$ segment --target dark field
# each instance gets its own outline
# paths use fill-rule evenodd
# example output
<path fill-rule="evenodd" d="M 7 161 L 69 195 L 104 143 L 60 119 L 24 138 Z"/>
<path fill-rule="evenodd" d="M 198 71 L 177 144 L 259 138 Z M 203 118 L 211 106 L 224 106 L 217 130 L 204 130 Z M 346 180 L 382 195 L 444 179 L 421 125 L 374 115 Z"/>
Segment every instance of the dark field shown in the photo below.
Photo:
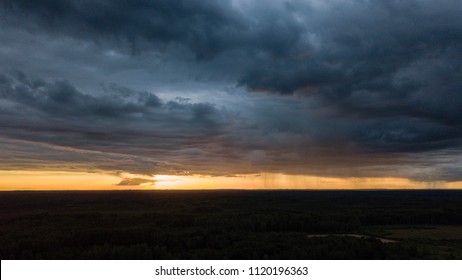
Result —
<path fill-rule="evenodd" d="M 0 259 L 7 259 L 462 259 L 462 191 L 431 191 L 131 191 L 109 192 L 0 192 Z M 393 241 L 384 244 L 378 237 Z M 359 237 L 350 234 L 368 235 Z"/>

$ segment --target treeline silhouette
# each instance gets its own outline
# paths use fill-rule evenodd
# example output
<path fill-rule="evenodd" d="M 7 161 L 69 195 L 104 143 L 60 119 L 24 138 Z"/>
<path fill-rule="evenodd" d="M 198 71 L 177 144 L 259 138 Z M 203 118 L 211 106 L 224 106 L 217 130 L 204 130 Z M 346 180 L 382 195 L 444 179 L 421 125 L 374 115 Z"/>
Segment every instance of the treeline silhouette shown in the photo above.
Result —
<path fill-rule="evenodd" d="M 462 240 L 404 240 L 394 243 L 383 243 L 375 238 L 358 238 L 345 236 L 307 237 L 308 234 L 363 233 L 378 227 L 392 225 L 462 225 L 462 191 L 119 191 L 115 192 L 8 192 L 0 193 L 0 259 L 7 259 L 395 259 L 462 258 Z M 450 252 L 438 248 L 454 248 Z"/>

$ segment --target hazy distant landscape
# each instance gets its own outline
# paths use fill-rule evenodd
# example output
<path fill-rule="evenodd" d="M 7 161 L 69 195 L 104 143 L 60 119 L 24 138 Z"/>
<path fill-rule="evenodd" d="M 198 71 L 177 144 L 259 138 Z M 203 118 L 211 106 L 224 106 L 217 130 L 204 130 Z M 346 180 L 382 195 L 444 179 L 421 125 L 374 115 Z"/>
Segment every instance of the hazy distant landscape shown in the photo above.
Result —
<path fill-rule="evenodd" d="M 134 191 L 88 192 L 71 191 L 61 192 L 0 192 L 0 259 L 6 259 L 462 259 L 462 191 L 431 190 L 425 191 L 404 191 Z"/>

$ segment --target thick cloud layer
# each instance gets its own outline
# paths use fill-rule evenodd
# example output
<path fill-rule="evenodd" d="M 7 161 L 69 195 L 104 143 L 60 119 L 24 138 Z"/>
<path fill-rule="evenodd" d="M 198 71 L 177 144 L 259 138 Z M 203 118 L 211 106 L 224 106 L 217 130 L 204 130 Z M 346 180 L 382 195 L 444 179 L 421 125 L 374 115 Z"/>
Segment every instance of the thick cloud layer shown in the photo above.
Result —
<path fill-rule="evenodd" d="M 4 1 L 0 5 L 0 59 L 5 62 L 0 67 L 0 131 L 3 138 L 1 147 L 10 157 L 0 161 L 0 168 L 39 168 L 36 160 L 50 168 L 58 162 L 67 168 L 87 169 L 148 174 L 173 173 L 189 173 L 215 175 L 266 172 L 338 176 L 375 176 L 404 177 L 421 180 L 462 180 L 461 156 L 462 150 L 462 6 L 456 1 L 263 1 L 121 1 Z M 33 143 L 33 148 L 27 150 L 24 143 Z M 89 157 L 79 157 L 83 152 Z"/>

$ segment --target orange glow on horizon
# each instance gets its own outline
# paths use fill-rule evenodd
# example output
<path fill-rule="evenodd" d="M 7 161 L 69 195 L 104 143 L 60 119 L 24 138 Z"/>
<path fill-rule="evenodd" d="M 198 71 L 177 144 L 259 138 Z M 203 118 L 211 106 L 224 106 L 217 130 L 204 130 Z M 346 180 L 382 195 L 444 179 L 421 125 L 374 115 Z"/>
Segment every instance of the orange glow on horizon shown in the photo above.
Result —
<path fill-rule="evenodd" d="M 104 190 L 117 189 L 116 184 L 121 180 L 118 177 L 99 173 L 51 171 L 0 171 L 0 191 L 23 190 Z"/>
<path fill-rule="evenodd" d="M 160 176 L 161 180 L 157 180 L 154 187 L 156 189 L 327 189 L 333 190 L 338 189 L 354 190 L 361 189 L 458 189 L 462 188 L 462 182 L 418 182 L 403 178 L 384 177 L 372 178 L 357 178 L 325 177 L 302 175 L 293 175 L 274 173 L 262 173 L 264 174 L 245 175 L 230 177 L 188 176 L 155 175 L 156 180 Z"/>
<path fill-rule="evenodd" d="M 195 189 L 348 189 L 352 190 L 357 189 L 462 189 L 462 182 L 417 182 L 402 178 L 385 177 L 379 178 L 356 178 L 324 177 L 301 175 L 292 175 L 273 173 L 266 173 L 229 177 L 192 175 L 188 176 L 170 175 L 157 175 L 151 176 L 131 174 L 123 174 L 123 178 L 119 176 L 101 173 L 50 171 L 0 171 L 0 190 L 4 191 L 13 190 L 137 190 L 155 190 L 176 189 L 180 190 Z M 153 181 L 131 185 L 117 185 L 125 178 L 139 178 Z"/>

